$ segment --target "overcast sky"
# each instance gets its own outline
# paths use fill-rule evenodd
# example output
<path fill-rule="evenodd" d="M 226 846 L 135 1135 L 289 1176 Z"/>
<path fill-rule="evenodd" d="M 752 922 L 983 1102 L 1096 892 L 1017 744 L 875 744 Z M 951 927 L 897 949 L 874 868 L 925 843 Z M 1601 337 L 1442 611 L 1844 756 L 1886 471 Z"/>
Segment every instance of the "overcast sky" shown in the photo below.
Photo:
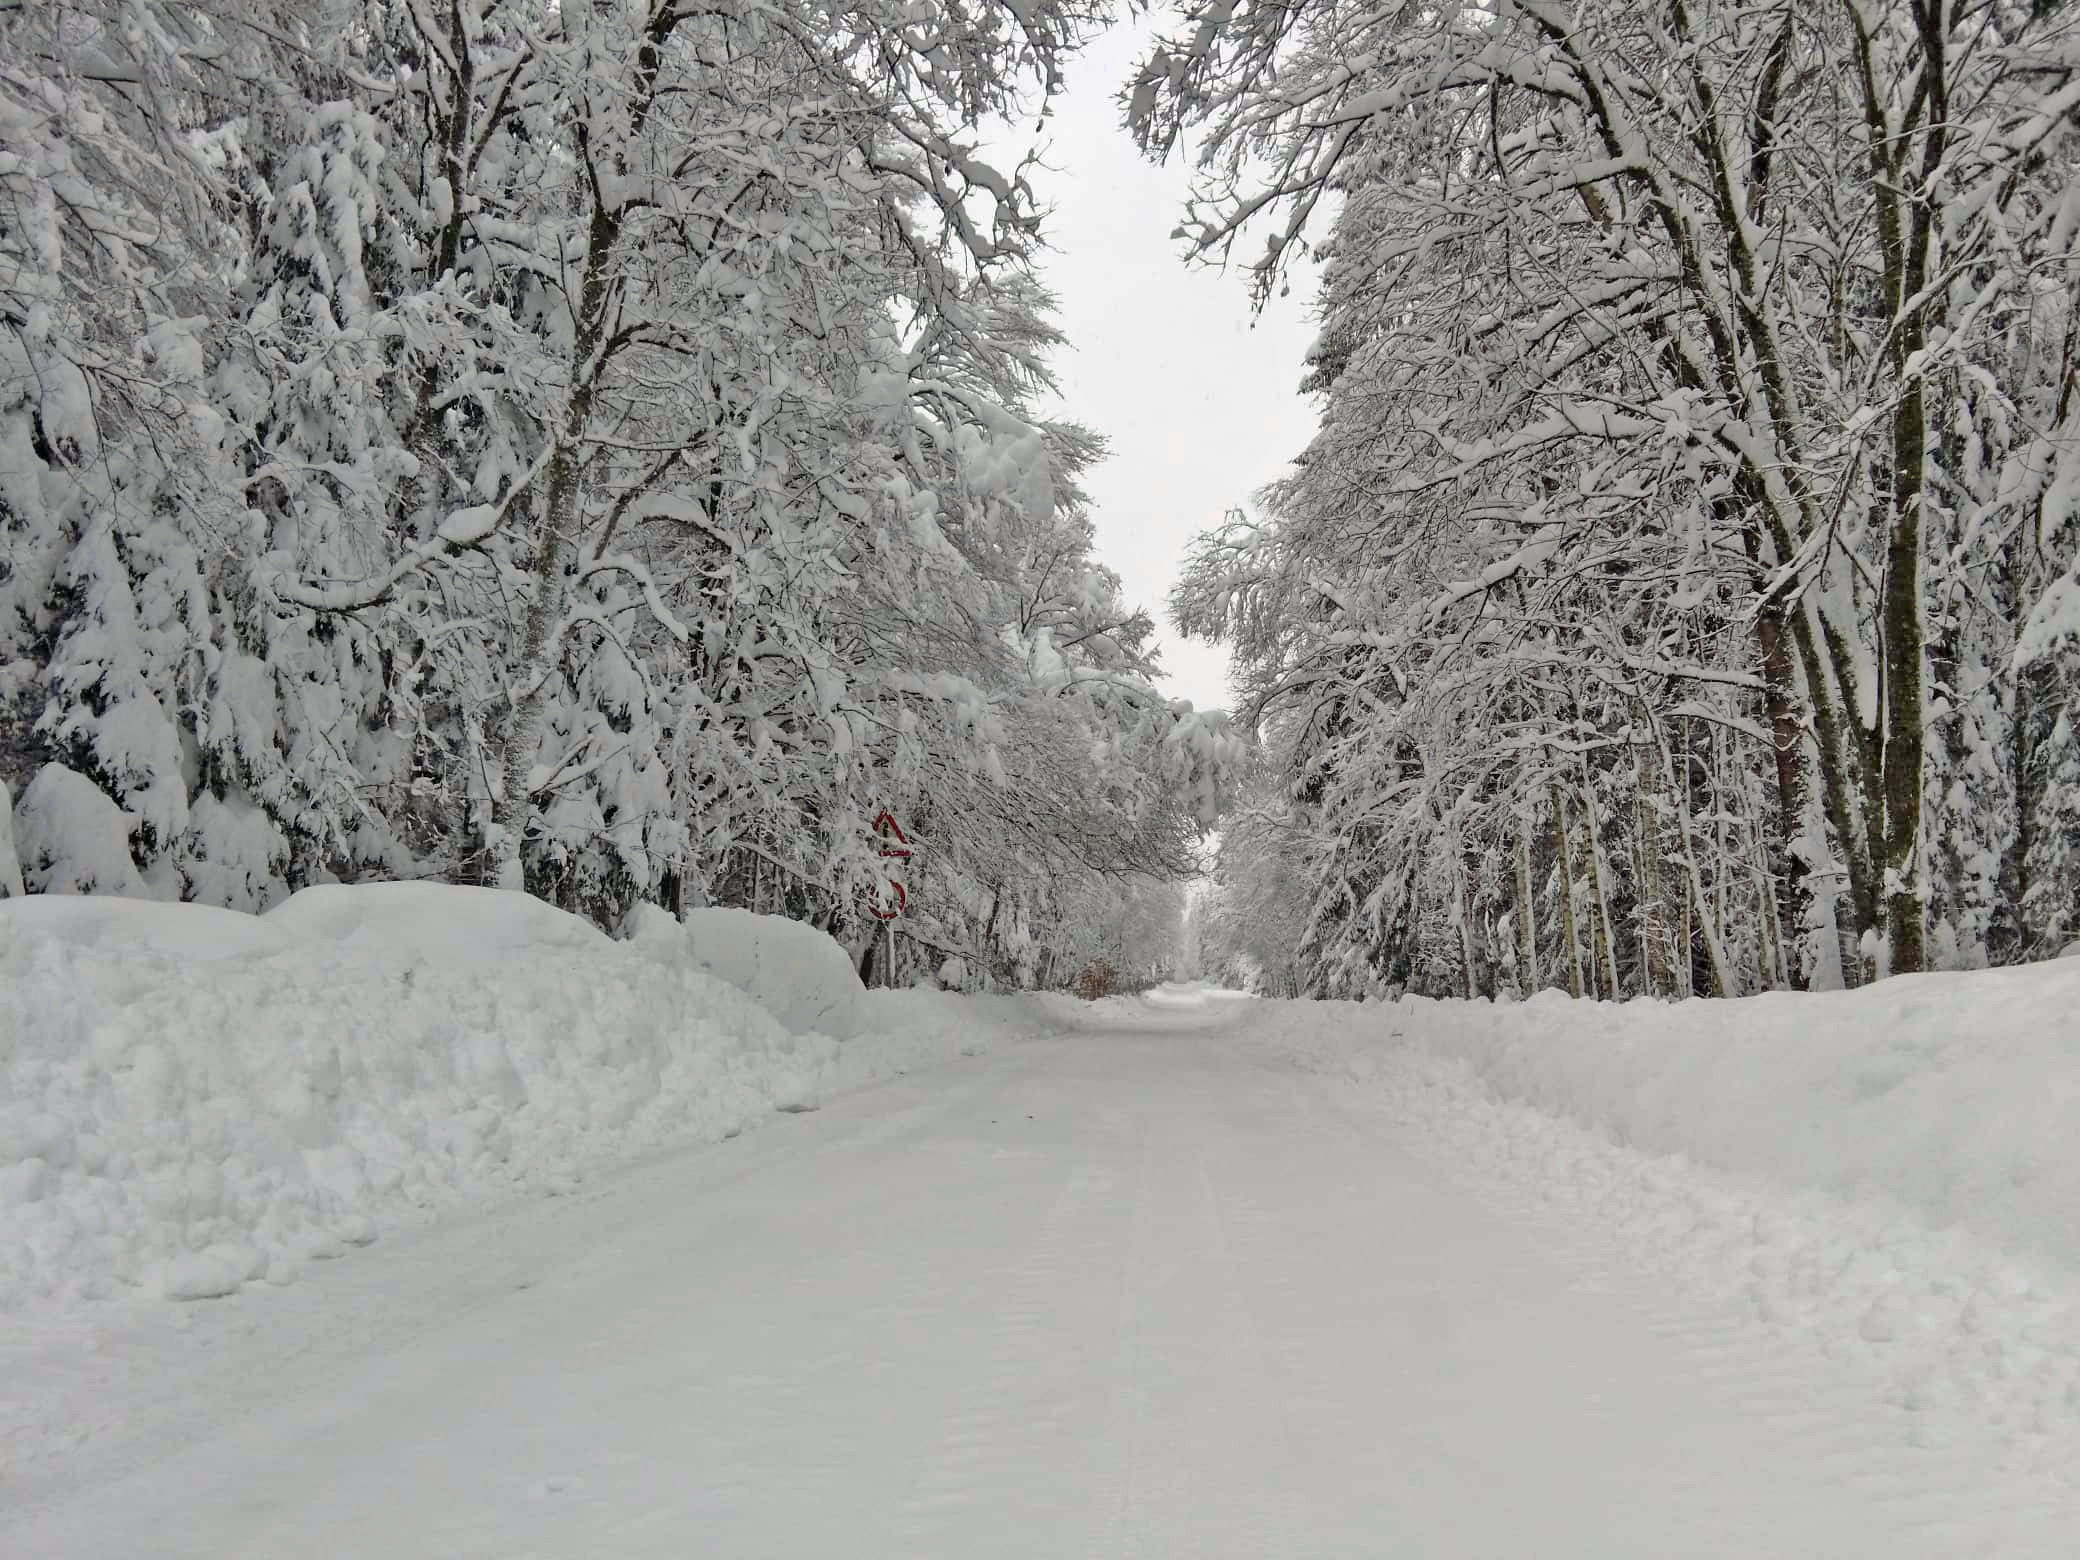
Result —
<path fill-rule="evenodd" d="M 1066 95 L 1039 134 L 1051 150 L 1037 187 L 1053 206 L 1045 278 L 1061 298 L 1061 322 L 1073 348 L 1058 359 L 1062 412 L 1109 437 L 1112 456 L 1089 476 L 1102 559 L 1121 574 L 1131 601 L 1149 608 L 1161 622 L 1168 692 L 1203 708 L 1229 704 L 1225 651 L 1184 640 L 1168 627 L 1165 604 L 1187 541 L 1280 472 L 1314 431 L 1312 411 L 1295 392 L 1310 339 L 1311 272 L 1302 272 L 1293 293 L 1252 322 L 1245 274 L 1185 267 L 1170 233 L 1178 221 L 1188 178 L 1180 158 L 1160 169 L 1141 159 L 1119 124 L 1114 95 L 1140 55 L 1147 28 L 1122 25 L 1092 46 L 1069 70 Z M 1031 145 L 1035 132 L 1027 126 L 1018 145 Z"/>

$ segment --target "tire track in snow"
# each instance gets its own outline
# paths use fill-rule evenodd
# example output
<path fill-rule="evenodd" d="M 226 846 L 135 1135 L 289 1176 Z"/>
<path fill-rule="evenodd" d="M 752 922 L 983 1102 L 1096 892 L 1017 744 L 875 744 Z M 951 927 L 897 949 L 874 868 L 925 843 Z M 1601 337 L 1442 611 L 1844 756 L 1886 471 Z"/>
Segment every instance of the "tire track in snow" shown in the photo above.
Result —
<path fill-rule="evenodd" d="M 1286 1554 L 1316 1538 L 1289 1437 L 1276 1366 L 1245 1293 L 1230 1227 L 1229 1184 L 1216 1101 L 1201 1085 L 1153 1109 L 1138 1179 L 1133 1228 L 1118 1306 L 1119 1336 L 1083 1554 L 1086 1560 L 1163 1560 L 1176 1555 L 1218 1560 Z"/>
<path fill-rule="evenodd" d="M 923 1554 L 1031 1553 L 1036 1531 L 1063 1531 L 1074 1522 L 1075 1494 L 1024 1476 L 1034 1467 L 1060 1466 L 1066 1448 L 1089 1440 L 1098 1400 L 1087 1366 L 1090 1337 L 1090 1299 L 1119 1259 L 1123 1219 L 1117 1211 L 1117 1174 L 1107 1165 L 1085 1163 L 1068 1171 L 1022 1261 L 987 1285 L 1004 1291 L 978 1361 L 946 1417 L 944 1432 L 925 1456 L 896 1515 L 895 1533 L 912 1552 Z"/>
<path fill-rule="evenodd" d="M 1085 1560 L 1126 1560 L 1125 1537 L 1128 1512 L 1135 1498 L 1134 1477 L 1140 1452 L 1146 1441 L 1145 1404 L 1140 1384 L 1143 1311 L 1138 1254 L 1146 1250 L 1155 1230 L 1151 1178 L 1153 1147 L 1144 1140 L 1140 1146 L 1133 1181 L 1132 1213 L 1113 1296 L 1112 1339 L 1101 1429 L 1095 1440 L 1086 1532 L 1081 1551 Z"/>

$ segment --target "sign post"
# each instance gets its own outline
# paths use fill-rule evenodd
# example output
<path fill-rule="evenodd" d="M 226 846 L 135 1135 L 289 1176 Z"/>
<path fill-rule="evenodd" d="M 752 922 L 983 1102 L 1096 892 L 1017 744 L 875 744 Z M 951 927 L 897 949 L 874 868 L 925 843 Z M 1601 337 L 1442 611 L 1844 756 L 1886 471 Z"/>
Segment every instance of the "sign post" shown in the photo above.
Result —
<path fill-rule="evenodd" d="M 884 943 L 882 963 L 884 988 L 894 985 L 895 941 L 895 922 L 907 911 L 907 891 L 903 882 L 891 876 L 887 881 L 893 898 L 878 895 L 868 906 L 870 913 L 883 923 Z M 873 821 L 872 829 L 879 841 L 879 853 L 882 858 L 892 860 L 908 860 L 913 853 L 908 838 L 891 812 L 884 808 Z"/>

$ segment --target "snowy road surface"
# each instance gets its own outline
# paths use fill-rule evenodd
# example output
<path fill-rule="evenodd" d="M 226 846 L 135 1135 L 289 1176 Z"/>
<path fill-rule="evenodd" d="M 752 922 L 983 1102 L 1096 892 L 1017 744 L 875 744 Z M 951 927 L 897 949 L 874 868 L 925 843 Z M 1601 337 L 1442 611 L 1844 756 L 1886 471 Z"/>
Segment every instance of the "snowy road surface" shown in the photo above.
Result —
<path fill-rule="evenodd" d="M 1248 1034 L 1266 1010 L 1244 1005 L 1026 1044 L 865 1092 L 727 1143 L 665 1157 L 568 1195 L 381 1243 L 290 1288 L 16 1338 L 0 1347 L 0 1554 L 29 1557 L 688 1557 L 1086 1557 L 1101 1560 L 1339 1557 L 1887 1557 L 1979 1553 L 1928 1512 L 1855 1423 L 1832 1418 L 1645 1278 L 1590 1272 L 1561 1239 L 1410 1148 L 1344 1081 L 1297 1072 Z"/>

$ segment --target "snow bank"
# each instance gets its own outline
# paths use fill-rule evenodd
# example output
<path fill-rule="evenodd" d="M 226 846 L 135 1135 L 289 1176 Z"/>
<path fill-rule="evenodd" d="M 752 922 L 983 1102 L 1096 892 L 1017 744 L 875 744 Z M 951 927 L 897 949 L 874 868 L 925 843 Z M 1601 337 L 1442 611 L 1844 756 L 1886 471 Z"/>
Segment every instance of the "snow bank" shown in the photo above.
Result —
<path fill-rule="evenodd" d="M 859 1004 L 864 990 L 849 956 L 837 942 L 814 927 L 785 918 L 736 909 L 699 909 L 688 912 L 683 923 L 652 905 L 638 908 L 629 941 L 656 957 L 704 971 L 750 995 L 791 1031 L 822 1033 L 846 1041 L 861 1031 Z"/>
<path fill-rule="evenodd" d="M 630 930 L 630 945 L 661 961 L 700 969 L 748 994 L 794 1031 L 826 1034 L 845 1043 L 825 1074 L 824 1087 L 835 1091 L 935 1065 L 1021 1039 L 1093 1025 L 1092 1007 L 1062 993 L 967 995 L 927 988 L 865 989 L 846 950 L 827 935 L 803 923 L 731 908 L 689 911 L 683 924 L 656 907 L 639 907 Z"/>
<path fill-rule="evenodd" d="M 1893 1478 L 1940 1504 L 1953 1491 L 2001 1511 L 1999 1534 L 1943 1530 L 1955 1555 L 2071 1555 L 2072 1512 L 2080 1509 L 2080 1272 L 2042 1253 L 2070 1248 L 2072 1213 L 2043 1179 L 2000 1192 L 1998 1171 L 2043 1157 L 2044 1139 L 2000 1149 L 1985 1117 L 2047 1052 L 2001 1029 L 2002 1016 L 2038 1017 L 2057 991 L 2020 972 L 1962 977 L 1930 1010 L 1901 981 L 1844 999 L 1610 1008 L 1545 999 L 1517 1008 L 1415 1002 L 1385 1007 L 1277 1003 L 1273 1041 L 1326 1076 L 1356 1124 L 1376 1115 L 1391 1140 L 1562 1257 L 1590 1290 L 1630 1293 L 1652 1305 L 1657 1329 L 1701 1346 L 1721 1380 L 1756 1382 L 1760 1397 L 1874 1437 Z M 1889 1078 L 1902 1057 L 1926 1058 L 1921 1042 L 1945 1028 L 1944 1055 L 1927 1064 L 1920 1089 L 1951 1100 L 1942 1124 L 1916 1131 L 1897 1084 L 1860 1101 L 1853 1080 Z M 1986 1202 L 1938 1229 L 1929 1191 L 1962 1180 L 1984 1188 Z M 1937 1161 L 1925 1174 L 1902 1165 L 1916 1151 Z M 1913 1007 L 1897 1035 L 1878 1027 Z M 1984 1061 L 1952 1052 L 1987 1048 Z"/>
<path fill-rule="evenodd" d="M 414 883 L 376 883 L 350 887 L 335 885 L 304 889 L 258 919 L 260 925 L 294 942 L 388 959 L 405 953 L 417 961 L 457 969 L 481 970 L 541 954 L 599 955 L 613 949 L 613 941 L 588 922 L 531 897 L 493 888 Z"/>
<path fill-rule="evenodd" d="M 2080 971 L 2064 960 L 2011 969 L 1898 977 L 1856 992 L 1766 995 L 1732 1001 L 1591 1003 L 1548 992 L 1520 1005 L 1406 998 L 1388 1005 L 1293 1004 L 1288 1043 L 1304 1054 L 1366 1071 L 1368 1049 L 1389 1042 L 1458 1062 L 1498 1095 L 1603 1131 L 1623 1145 L 1860 1201 L 1892 1204 L 1936 1229 L 1958 1228 L 2018 1253 L 2080 1267 Z"/>
<path fill-rule="evenodd" d="M 841 1047 L 825 1033 L 794 1032 L 743 991 L 650 944 L 615 943 L 584 922 L 523 895 L 444 886 L 394 884 L 307 889 L 265 916 L 122 899 L 41 896 L 0 900 L 0 1310 L 133 1294 L 200 1299 L 257 1280 L 289 1282 L 303 1266 L 372 1239 L 381 1226 L 542 1189 L 667 1144 L 729 1136 L 772 1112 L 813 1108 L 821 1095 L 1052 1027 L 1047 1006 L 940 1008 L 899 992 L 871 1005 L 877 1026 Z M 818 992 L 826 960 L 804 959 L 803 984 Z M 788 997 L 784 971 L 767 971 L 766 990 Z"/>

